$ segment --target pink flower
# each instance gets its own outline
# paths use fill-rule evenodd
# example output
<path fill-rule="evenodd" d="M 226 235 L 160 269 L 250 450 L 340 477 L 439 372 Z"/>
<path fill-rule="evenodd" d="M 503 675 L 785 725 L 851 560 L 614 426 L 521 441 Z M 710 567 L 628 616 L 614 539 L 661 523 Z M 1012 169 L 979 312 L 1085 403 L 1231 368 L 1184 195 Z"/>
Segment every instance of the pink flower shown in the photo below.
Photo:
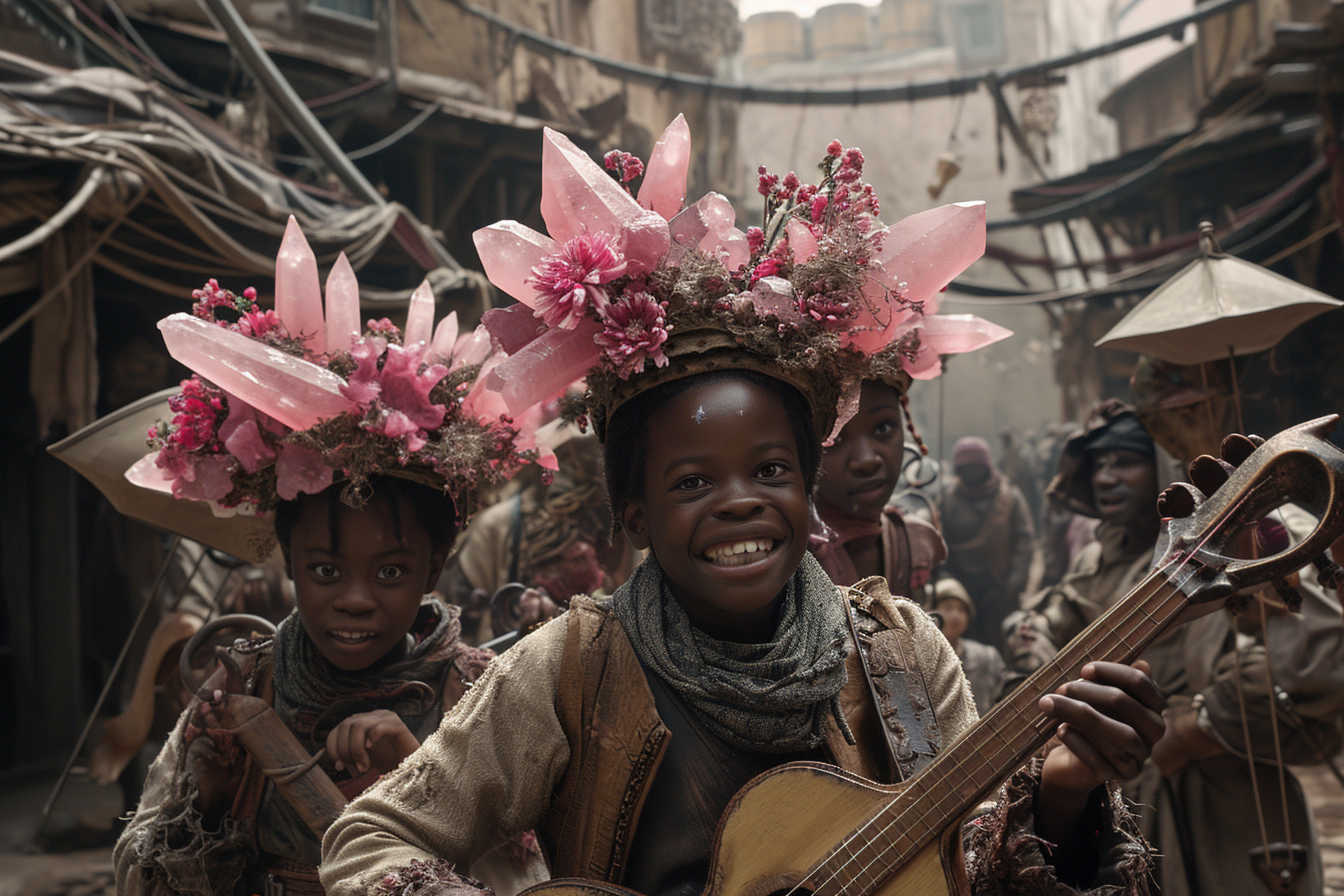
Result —
<path fill-rule="evenodd" d="M 644 170 L 643 162 L 637 157 L 630 153 L 615 149 L 608 152 L 604 157 L 604 166 L 624 185 L 643 174 Z"/>
<path fill-rule="evenodd" d="M 400 336 L 400 329 L 387 318 L 386 317 L 377 320 L 369 319 L 366 324 L 366 329 L 376 335 L 390 339 L 395 338 Z"/>
<path fill-rule="evenodd" d="M 418 451 L 427 445 L 426 433 L 442 426 L 447 408 L 430 400 L 429 394 L 448 372 L 448 368 L 436 363 L 420 370 L 426 349 L 423 344 L 407 347 L 391 344 L 380 338 L 370 337 L 358 341 L 351 351 L 358 365 L 341 390 L 343 395 L 356 403 L 368 417 L 363 425 L 371 431 L 402 441 L 410 452 Z"/>
<path fill-rule="evenodd" d="M 782 263 L 776 258 L 772 256 L 763 260 L 753 269 L 750 280 L 752 284 L 765 277 L 772 277 L 778 274 Z"/>
<path fill-rule="evenodd" d="M 238 322 L 238 330 L 244 335 L 259 338 L 274 330 L 280 329 L 282 325 L 274 310 L 261 311 L 254 309 L 243 313 Z"/>
<path fill-rule="evenodd" d="M 608 304 L 607 291 L 602 287 L 626 272 L 626 260 L 606 233 L 581 233 L 563 245 L 559 252 L 545 257 L 533 269 L 529 281 L 539 292 L 535 305 L 536 313 L 548 326 L 573 330 L 591 305 L 600 313 Z"/>
<path fill-rule="evenodd" d="M 767 169 L 763 165 L 758 167 L 758 192 L 763 196 L 769 197 L 774 193 L 780 180 L 779 176 L 769 173 Z"/>
<path fill-rule="evenodd" d="M 646 292 L 632 292 L 609 304 L 604 313 L 604 330 L 594 338 L 620 377 L 624 379 L 643 369 L 646 359 L 652 359 L 658 367 L 667 366 L 668 360 L 660 348 L 668 337 L 665 320 L 666 305 L 657 302 Z"/>
<path fill-rule="evenodd" d="M 828 155 L 837 158 L 843 153 L 843 146 L 838 139 L 834 139 L 828 144 L 827 151 Z"/>
<path fill-rule="evenodd" d="M 747 229 L 746 234 L 750 251 L 753 255 L 760 253 L 764 246 L 765 240 L 762 228 L 753 226 Z"/>

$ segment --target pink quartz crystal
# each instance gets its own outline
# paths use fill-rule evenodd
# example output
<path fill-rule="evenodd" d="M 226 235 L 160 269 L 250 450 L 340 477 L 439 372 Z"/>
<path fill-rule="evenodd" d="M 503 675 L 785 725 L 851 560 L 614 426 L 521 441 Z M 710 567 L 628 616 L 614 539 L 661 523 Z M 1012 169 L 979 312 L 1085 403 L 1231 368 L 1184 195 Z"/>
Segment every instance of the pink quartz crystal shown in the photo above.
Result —
<path fill-rule="evenodd" d="M 446 317 L 441 320 L 435 329 L 427 360 L 447 362 L 452 359 L 453 350 L 459 335 L 459 325 L 456 311 L 452 311 Z"/>
<path fill-rule="evenodd" d="M 707 232 L 700 242 L 699 249 L 707 254 L 717 257 L 731 273 L 750 260 L 750 249 L 745 233 L 735 227 L 735 212 L 730 202 L 721 193 L 709 192 L 694 204 L 707 228 Z"/>
<path fill-rule="evenodd" d="M 326 318 L 326 349 L 333 352 L 348 350 L 354 340 L 362 334 L 359 300 L 359 289 L 356 276 L 344 252 L 341 252 L 327 277 L 325 298 Z"/>
<path fill-rule="evenodd" d="M 810 260 L 817 254 L 818 248 L 817 240 L 810 227 L 796 218 L 790 218 L 785 228 L 789 245 L 793 252 L 795 264 L 803 264 Z"/>
<path fill-rule="evenodd" d="M 250 473 L 254 473 L 275 459 L 275 451 L 264 441 L 255 418 L 243 422 L 225 439 L 221 430 L 221 437 L 228 452 L 238 459 L 244 470 Z"/>
<path fill-rule="evenodd" d="M 452 357 L 452 368 L 456 368 L 485 362 L 490 355 L 493 347 L 489 332 L 483 325 L 479 325 L 474 331 L 459 336 L 453 350 Z"/>
<path fill-rule="evenodd" d="M 754 306 L 758 313 L 763 315 L 770 314 L 777 316 L 782 322 L 795 323 L 802 318 L 792 286 L 788 280 L 774 276 L 760 278 L 752 288 L 750 294 Z"/>
<path fill-rule="evenodd" d="M 880 250 L 874 254 L 863 294 L 868 303 L 878 310 L 863 309 L 854 323 L 855 330 L 847 342 L 867 352 L 873 352 L 888 344 L 910 315 L 890 307 L 897 293 L 909 304 L 923 303 L 923 314 L 936 314 L 938 293 L 982 254 L 985 246 L 985 206 L 983 202 L 966 202 L 946 205 L 910 216 L 889 227 L 882 233 Z"/>
<path fill-rule="evenodd" d="M 560 251 L 561 245 L 554 240 L 515 221 L 505 220 L 474 231 L 473 239 L 487 277 L 497 287 L 515 299 L 530 307 L 536 304 L 538 290 L 528 282 L 532 277 L 532 269 L 546 257 Z"/>
<path fill-rule="evenodd" d="M 172 494 L 172 484 L 174 480 L 171 474 L 157 465 L 159 451 L 153 451 L 144 456 L 127 469 L 124 475 L 129 482 L 140 487 L 167 494 Z"/>
<path fill-rule="evenodd" d="M 354 409 L 355 405 L 341 394 L 340 387 L 346 383 L 339 375 L 321 366 L 285 353 L 258 341 L 184 313 L 177 313 L 159 322 L 159 327 L 171 356 L 208 380 L 292 429 L 303 430 L 320 421 Z"/>
<path fill-rule="evenodd" d="M 512 355 L 547 329 L 526 305 L 519 304 L 510 307 L 486 310 L 482 316 L 482 323 L 505 354 Z"/>
<path fill-rule="evenodd" d="M 921 344 L 929 346 L 940 355 L 959 354 L 973 351 L 1011 336 L 1013 331 L 974 315 L 964 314 L 948 315 L 941 314 L 925 317 L 920 328 Z"/>
<path fill-rule="evenodd" d="M 510 415 L 515 416 L 557 393 L 570 383 L 582 377 L 599 360 L 600 350 L 593 338 L 604 328 L 601 323 L 585 318 L 572 330 L 553 329 L 529 343 L 517 353 L 506 359 L 482 378 L 488 388 L 502 395 Z"/>
<path fill-rule="evenodd" d="M 665 219 L 670 220 L 680 212 L 685 198 L 690 156 L 690 131 L 683 114 L 678 114 L 665 130 L 651 153 L 638 196 L 639 205 L 658 213 Z"/>
<path fill-rule="evenodd" d="M 316 259 L 295 218 L 291 214 L 276 260 L 275 289 L 275 310 L 290 336 L 303 339 L 309 352 L 320 354 L 326 351 L 326 332 Z"/>
<path fill-rule="evenodd" d="M 420 343 L 428 344 L 432 336 L 433 320 L 435 309 L 435 296 L 427 278 L 413 291 L 409 304 L 407 322 L 404 334 L 404 345 L 410 346 Z"/>
<path fill-rule="evenodd" d="M 543 138 L 541 213 L 551 237 L 563 244 L 583 233 L 602 232 L 614 237 L 620 250 L 628 261 L 630 274 L 651 271 L 668 252 L 670 239 L 667 222 L 662 215 L 644 208 L 602 168 L 561 133 L 546 127 Z"/>

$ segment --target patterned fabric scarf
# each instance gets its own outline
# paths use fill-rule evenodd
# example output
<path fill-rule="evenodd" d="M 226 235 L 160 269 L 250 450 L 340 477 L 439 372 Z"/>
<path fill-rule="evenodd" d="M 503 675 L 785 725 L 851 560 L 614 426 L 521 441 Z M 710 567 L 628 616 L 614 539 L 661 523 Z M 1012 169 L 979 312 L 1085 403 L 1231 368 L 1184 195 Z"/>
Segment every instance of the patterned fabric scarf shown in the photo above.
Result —
<path fill-rule="evenodd" d="M 409 633 L 414 643 L 403 659 L 378 668 L 355 671 L 340 670 L 325 659 L 309 636 L 295 611 L 279 625 L 273 645 L 275 708 L 291 729 L 313 749 L 322 746 L 329 731 L 350 715 L 381 708 L 395 711 L 415 734 L 438 713 L 442 686 L 451 664 L 456 666 L 467 682 L 474 679 L 489 661 L 489 654 L 460 642 L 459 609 L 432 598 L 421 606 Z"/>
<path fill-rule="evenodd" d="M 838 696 L 847 679 L 845 662 L 849 649 L 845 608 L 834 585 L 816 560 L 808 553 L 784 590 L 774 639 L 761 645 L 719 641 L 695 628 L 673 594 L 657 561 L 651 554 L 613 596 L 613 609 L 642 664 L 663 678 L 715 734 L 736 747 L 767 753 L 785 753 L 816 749 L 824 739 L 827 711 L 835 713 L 843 732 L 849 732 L 839 713 Z"/>

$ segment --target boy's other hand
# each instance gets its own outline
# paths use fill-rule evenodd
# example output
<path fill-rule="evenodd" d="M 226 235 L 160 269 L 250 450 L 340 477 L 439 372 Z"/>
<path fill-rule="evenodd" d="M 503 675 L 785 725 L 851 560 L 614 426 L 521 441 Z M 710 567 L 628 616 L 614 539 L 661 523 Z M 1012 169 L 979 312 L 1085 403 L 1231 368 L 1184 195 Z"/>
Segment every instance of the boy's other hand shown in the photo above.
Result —
<path fill-rule="evenodd" d="M 388 710 L 377 710 L 350 716 L 338 725 L 328 736 L 325 747 L 327 753 L 335 762 L 336 770 L 348 770 L 355 775 L 363 774 L 373 767 L 383 774 L 391 771 L 406 757 L 418 748 L 419 743 L 399 716 Z"/>
<path fill-rule="evenodd" d="M 1054 749 L 1047 758 L 1042 778 L 1042 788 L 1086 794 L 1107 781 L 1132 779 L 1138 775 L 1144 763 L 1166 730 L 1162 714 L 1167 702 L 1148 674 L 1148 663 L 1140 661 L 1131 666 L 1101 662 L 1087 663 L 1081 670 L 1082 678 L 1062 685 L 1052 694 L 1041 698 L 1039 705 L 1042 711 L 1060 724 L 1057 736 L 1064 749 Z"/>

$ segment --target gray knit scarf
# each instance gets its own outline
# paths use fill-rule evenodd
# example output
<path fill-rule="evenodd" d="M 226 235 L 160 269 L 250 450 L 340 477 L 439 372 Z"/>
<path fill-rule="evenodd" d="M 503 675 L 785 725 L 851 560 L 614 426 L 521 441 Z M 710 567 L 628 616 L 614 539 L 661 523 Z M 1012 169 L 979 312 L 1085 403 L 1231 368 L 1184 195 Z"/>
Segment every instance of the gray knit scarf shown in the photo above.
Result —
<path fill-rule="evenodd" d="M 847 679 L 845 662 L 849 649 L 844 605 L 828 575 L 809 552 L 785 588 L 773 640 L 758 645 L 719 641 L 695 628 L 673 594 L 657 561 L 651 554 L 613 596 L 613 609 L 642 664 L 662 678 L 718 737 L 739 748 L 772 754 L 813 750 L 823 742 L 827 713 L 834 713 L 848 738 L 848 729 L 839 713 L 838 696 Z"/>

